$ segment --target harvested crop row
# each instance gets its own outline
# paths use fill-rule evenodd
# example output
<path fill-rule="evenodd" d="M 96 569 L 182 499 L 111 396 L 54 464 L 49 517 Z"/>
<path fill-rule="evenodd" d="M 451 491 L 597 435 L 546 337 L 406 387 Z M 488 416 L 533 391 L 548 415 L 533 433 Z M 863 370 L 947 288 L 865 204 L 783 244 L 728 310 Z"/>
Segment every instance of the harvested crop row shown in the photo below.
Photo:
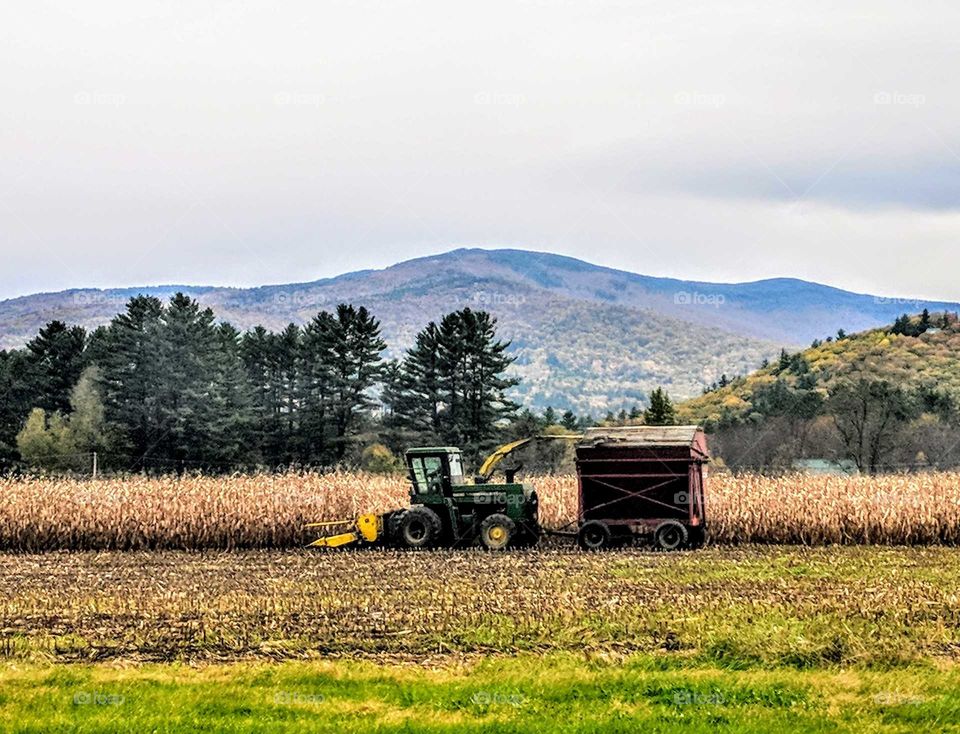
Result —
<path fill-rule="evenodd" d="M 279 548 L 301 546 L 309 537 L 302 529 L 305 522 L 351 518 L 360 513 L 405 506 L 408 501 L 406 479 L 361 473 L 339 472 L 217 477 L 110 478 L 93 481 L 29 478 L 0 478 L 0 549 L 26 551 L 61 549 L 87 550 Z M 709 542 L 717 544 L 770 543 L 832 544 L 836 543 L 925 544 L 960 542 L 960 474 L 952 472 L 873 477 L 714 475 L 708 483 Z M 576 479 L 571 476 L 530 477 L 541 497 L 541 523 L 553 530 L 571 525 L 576 515 Z"/>

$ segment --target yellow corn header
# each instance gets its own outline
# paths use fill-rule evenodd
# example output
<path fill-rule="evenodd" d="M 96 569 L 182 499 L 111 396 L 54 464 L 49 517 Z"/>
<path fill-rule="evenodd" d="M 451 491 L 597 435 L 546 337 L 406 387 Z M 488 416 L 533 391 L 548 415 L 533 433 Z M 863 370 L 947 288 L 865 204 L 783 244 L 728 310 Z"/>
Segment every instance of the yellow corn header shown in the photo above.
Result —
<path fill-rule="evenodd" d="M 334 548 L 356 543 L 365 543 L 372 544 L 383 538 L 384 529 L 384 519 L 382 515 L 372 514 L 364 514 L 355 519 L 306 524 L 306 528 L 342 528 L 343 532 L 319 538 L 308 545 L 308 547 L 325 547 Z"/>

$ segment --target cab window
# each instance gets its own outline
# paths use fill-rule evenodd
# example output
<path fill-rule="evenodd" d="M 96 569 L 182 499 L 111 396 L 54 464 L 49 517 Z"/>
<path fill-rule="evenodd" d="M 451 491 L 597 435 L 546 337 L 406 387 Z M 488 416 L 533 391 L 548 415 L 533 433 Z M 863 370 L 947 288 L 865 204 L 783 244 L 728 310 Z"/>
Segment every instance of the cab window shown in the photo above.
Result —
<path fill-rule="evenodd" d="M 412 471 L 414 476 L 415 490 L 418 493 L 423 493 L 427 491 L 427 484 L 423 461 L 423 459 L 418 457 L 412 459 L 411 463 Z"/>
<path fill-rule="evenodd" d="M 453 453 L 448 456 L 449 468 L 452 483 L 457 484 L 462 483 L 463 472 L 461 458 L 460 454 Z"/>
<path fill-rule="evenodd" d="M 441 457 L 424 457 L 423 461 L 426 478 L 427 487 L 429 492 L 442 492 L 443 465 Z"/>
<path fill-rule="evenodd" d="M 412 459 L 411 464 L 415 485 L 415 492 L 420 493 L 443 493 L 443 463 L 441 457 L 427 457 L 417 457 Z"/>

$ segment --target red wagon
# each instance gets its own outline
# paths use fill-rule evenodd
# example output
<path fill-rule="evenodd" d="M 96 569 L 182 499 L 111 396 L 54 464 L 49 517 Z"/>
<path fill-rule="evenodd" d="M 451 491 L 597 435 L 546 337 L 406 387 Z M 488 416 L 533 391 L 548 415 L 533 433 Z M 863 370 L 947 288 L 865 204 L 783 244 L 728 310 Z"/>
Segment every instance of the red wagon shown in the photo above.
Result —
<path fill-rule="evenodd" d="M 595 550 L 630 541 L 639 536 L 652 538 L 655 545 L 665 551 L 702 545 L 705 539 L 706 519 L 704 498 L 705 466 L 709 460 L 704 432 L 697 426 L 632 426 L 588 429 L 576 448 L 576 465 L 578 477 L 578 539 L 582 548 Z"/>

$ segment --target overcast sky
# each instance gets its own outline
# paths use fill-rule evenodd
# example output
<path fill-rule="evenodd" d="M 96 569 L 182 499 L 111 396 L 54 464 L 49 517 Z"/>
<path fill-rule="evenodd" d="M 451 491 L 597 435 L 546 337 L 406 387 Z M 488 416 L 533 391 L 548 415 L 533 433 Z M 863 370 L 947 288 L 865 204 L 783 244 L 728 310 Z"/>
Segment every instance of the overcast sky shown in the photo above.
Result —
<path fill-rule="evenodd" d="M 948 2 L 648 2 L 569 0 L 464 3 L 345 0 L 334 2 L 43 2 L 7 3 L 0 17 L 0 298 L 47 290 L 168 283 L 244 285 L 310 280 L 464 246 L 517 247 L 556 252 L 641 273 L 725 282 L 791 275 L 870 293 L 960 300 L 960 94 L 960 4 Z"/>

